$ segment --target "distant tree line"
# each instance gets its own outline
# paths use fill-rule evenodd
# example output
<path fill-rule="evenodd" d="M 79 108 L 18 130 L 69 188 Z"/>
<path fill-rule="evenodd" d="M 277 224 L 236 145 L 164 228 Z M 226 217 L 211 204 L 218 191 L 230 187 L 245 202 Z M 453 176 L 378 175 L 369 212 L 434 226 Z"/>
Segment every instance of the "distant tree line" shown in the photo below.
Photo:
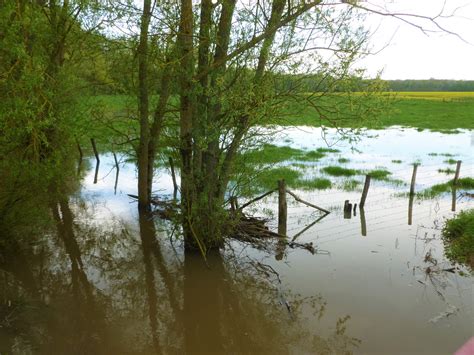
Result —
<path fill-rule="evenodd" d="M 390 90 L 395 91 L 410 91 L 429 92 L 444 91 L 463 92 L 474 91 L 474 80 L 465 81 L 463 80 L 442 80 L 438 79 L 420 80 L 414 80 L 411 79 L 407 80 L 390 80 L 386 81 L 387 84 Z"/>

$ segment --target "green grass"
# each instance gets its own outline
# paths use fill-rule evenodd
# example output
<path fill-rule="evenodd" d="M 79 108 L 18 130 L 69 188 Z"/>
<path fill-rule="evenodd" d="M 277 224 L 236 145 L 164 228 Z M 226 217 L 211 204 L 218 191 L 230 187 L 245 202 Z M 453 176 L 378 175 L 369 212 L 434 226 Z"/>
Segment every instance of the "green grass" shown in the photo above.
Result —
<path fill-rule="evenodd" d="M 338 121 L 341 127 L 359 127 L 382 128 L 396 125 L 435 130 L 445 133 L 457 133 L 459 128 L 474 129 L 474 93 L 450 92 L 432 92 L 428 93 L 418 92 L 405 92 L 401 93 L 390 93 L 396 97 L 391 104 L 391 108 L 379 117 L 377 121 L 366 122 L 362 119 L 345 119 L 344 109 L 352 107 L 351 103 L 342 94 L 333 94 L 315 98 L 314 103 L 328 108 L 337 107 L 338 115 L 344 118 Z M 301 125 L 318 126 L 322 124 L 328 125 L 326 121 L 321 121 L 313 108 L 303 101 L 288 100 L 285 104 L 280 116 L 276 123 L 285 126 Z M 92 106 L 112 116 L 136 114 L 136 100 L 133 96 L 119 95 L 100 95 L 84 98 L 84 102 L 93 103 Z M 106 132 L 98 129 L 97 136 L 106 138 Z M 86 123 L 91 123 L 92 115 L 85 115 Z M 155 94 L 151 99 L 152 107 L 157 98 Z M 131 124 L 131 120 L 123 119 L 125 124 Z M 352 98 L 357 97 L 359 93 L 353 93 Z M 177 103 L 177 99 L 173 99 L 174 103 Z M 132 124 L 137 124 L 135 119 Z M 387 96 L 381 93 L 381 97 Z"/>
<path fill-rule="evenodd" d="M 338 162 L 342 164 L 350 162 L 350 159 L 346 158 L 340 158 L 339 157 Z"/>
<path fill-rule="evenodd" d="M 322 171 L 329 175 L 334 176 L 351 176 L 360 175 L 362 171 L 353 169 L 338 167 L 340 166 L 327 166 L 322 169 Z"/>
<path fill-rule="evenodd" d="M 474 268 L 474 208 L 466 211 L 462 211 L 458 216 L 450 220 L 446 221 L 442 231 L 442 236 L 445 246 L 445 255 L 451 260 L 458 263 L 468 265 L 472 268 Z"/>

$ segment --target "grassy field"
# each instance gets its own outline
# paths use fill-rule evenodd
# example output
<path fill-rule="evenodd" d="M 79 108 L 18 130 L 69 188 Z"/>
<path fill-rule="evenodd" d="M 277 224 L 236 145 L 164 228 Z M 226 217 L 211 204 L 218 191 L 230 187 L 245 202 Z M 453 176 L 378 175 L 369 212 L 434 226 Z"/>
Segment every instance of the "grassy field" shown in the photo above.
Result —
<path fill-rule="evenodd" d="M 381 96 L 384 108 L 382 113 L 373 119 L 351 119 L 351 110 L 358 111 L 356 115 L 364 117 L 364 112 L 379 103 L 376 97 L 364 102 L 363 96 L 353 93 L 350 101 L 342 95 L 335 94 L 313 99 L 314 103 L 323 107 L 337 119 L 338 125 L 345 127 L 358 127 L 381 128 L 397 125 L 422 129 L 427 129 L 450 133 L 456 133 L 456 128 L 474 129 L 474 92 L 401 92 L 397 93 L 386 93 Z M 296 100 L 285 102 L 282 106 L 281 116 L 272 122 L 280 125 L 293 126 L 299 125 L 318 126 L 322 124 L 328 125 L 326 121 L 321 121 L 316 111 L 305 101 Z M 133 97 L 122 95 L 102 95 L 89 100 L 96 103 L 112 116 L 129 116 L 136 108 L 136 103 Z M 363 105 L 357 106 L 358 101 Z M 387 97 L 391 97 L 387 104 Z"/>
<path fill-rule="evenodd" d="M 452 129 L 461 128 L 474 129 L 474 92 L 402 92 L 395 95 L 394 112 L 381 118 L 381 122 L 383 126 L 399 125 L 438 130 Z"/>
<path fill-rule="evenodd" d="M 359 126 L 374 128 L 382 128 L 396 125 L 410 127 L 455 133 L 456 128 L 474 129 L 474 92 L 401 92 L 397 93 L 386 93 L 390 98 L 387 110 L 375 119 L 366 121 L 340 120 L 340 125 L 348 127 Z M 317 126 L 321 124 L 317 114 L 314 109 L 300 102 L 295 101 L 288 104 L 283 120 L 285 125 L 302 125 Z M 340 94 L 319 99 L 319 103 L 323 106 L 344 107 L 344 100 Z"/>

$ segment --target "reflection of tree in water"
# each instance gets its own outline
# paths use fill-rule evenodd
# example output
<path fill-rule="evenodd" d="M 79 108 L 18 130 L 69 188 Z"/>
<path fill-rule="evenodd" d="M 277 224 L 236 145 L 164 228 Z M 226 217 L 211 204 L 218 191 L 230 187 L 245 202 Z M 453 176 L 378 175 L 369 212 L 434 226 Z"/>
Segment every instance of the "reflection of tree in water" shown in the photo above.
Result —
<path fill-rule="evenodd" d="M 84 354 L 105 353 L 269 353 L 310 352 L 327 353 L 350 352 L 357 342 L 345 334 L 346 318 L 338 321 L 333 335 L 318 337 L 305 323 L 304 316 L 324 317 L 325 302 L 319 297 L 305 299 L 288 291 L 284 292 L 275 283 L 275 275 L 264 272 L 251 263 L 215 253 L 207 256 L 207 266 L 200 255 L 175 256 L 168 245 L 157 234 L 155 223 L 147 214 L 139 215 L 139 233 L 132 233 L 133 227 L 125 228 L 124 224 L 112 219 L 97 221 L 94 217 L 94 205 L 61 197 L 48 202 L 51 219 L 49 228 L 35 229 L 34 225 L 30 226 L 30 232 L 22 238 L 10 238 L 10 243 L 1 245 L 0 260 L 2 309 L 1 307 L 0 352 L 28 352 L 28 348 L 37 353 L 68 353 L 72 349 Z"/>

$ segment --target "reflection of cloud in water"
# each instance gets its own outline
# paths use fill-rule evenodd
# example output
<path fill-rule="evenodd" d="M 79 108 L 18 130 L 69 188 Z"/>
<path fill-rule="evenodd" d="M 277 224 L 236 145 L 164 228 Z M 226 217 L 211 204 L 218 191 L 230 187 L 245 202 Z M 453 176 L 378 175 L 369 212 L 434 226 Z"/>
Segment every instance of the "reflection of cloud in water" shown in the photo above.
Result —
<path fill-rule="evenodd" d="M 115 162 L 112 154 L 108 153 L 100 156 L 101 162 L 99 168 L 98 179 L 97 183 L 94 183 L 95 167 L 95 158 L 90 158 L 90 168 L 85 175 L 82 182 L 82 196 L 93 199 L 97 205 L 95 209 L 95 219 L 106 219 L 112 213 L 116 216 L 128 220 L 137 219 L 136 204 L 127 194 L 137 194 L 137 177 L 136 168 L 134 163 L 124 163 L 120 164 L 120 168 L 116 194 L 114 190 L 116 175 Z M 157 169 L 154 180 L 153 189 L 154 193 L 167 196 L 172 196 L 173 192 L 173 186 L 170 173 L 165 169 Z M 178 175 L 177 182 L 180 182 Z"/>

